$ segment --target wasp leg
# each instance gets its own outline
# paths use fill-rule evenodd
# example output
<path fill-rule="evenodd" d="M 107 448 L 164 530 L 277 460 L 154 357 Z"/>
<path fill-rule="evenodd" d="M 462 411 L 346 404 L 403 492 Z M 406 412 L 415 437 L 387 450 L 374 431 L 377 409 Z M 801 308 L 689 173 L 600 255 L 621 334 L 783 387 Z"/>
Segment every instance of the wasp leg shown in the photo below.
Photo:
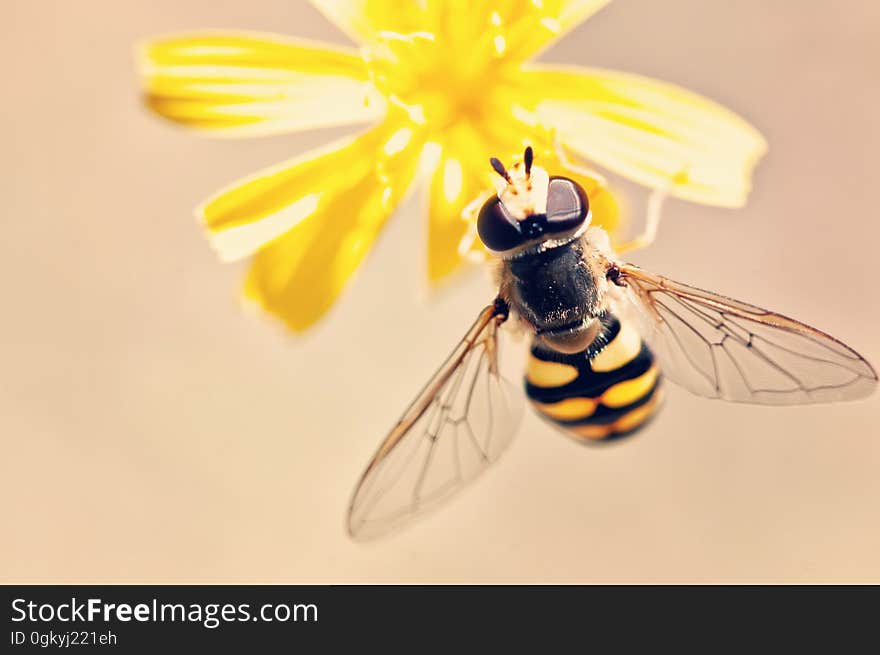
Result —
<path fill-rule="evenodd" d="M 605 187 L 608 185 L 607 180 L 603 175 L 594 169 L 588 168 L 576 163 L 569 159 L 555 129 L 553 132 L 553 144 L 556 156 L 562 165 L 578 174 L 588 177 L 594 180 L 601 186 Z"/>
<path fill-rule="evenodd" d="M 647 207 L 643 231 L 631 240 L 616 247 L 615 250 L 618 253 L 630 252 L 647 247 L 652 244 L 656 237 L 659 225 L 662 215 L 662 210 L 663 204 L 668 195 L 668 188 L 656 188 L 650 193 L 647 203 Z"/>
<path fill-rule="evenodd" d="M 465 257 L 478 262 L 483 260 L 482 252 L 473 250 L 473 246 L 478 241 L 477 226 L 477 216 L 481 207 L 492 193 L 489 192 L 483 192 L 466 205 L 462 210 L 459 217 L 467 224 L 467 230 L 460 240 L 458 247 L 458 252 L 460 256 Z"/>
<path fill-rule="evenodd" d="M 491 194 L 490 192 L 483 192 L 466 205 L 460 213 L 461 219 L 470 224 L 476 222 L 477 215 L 481 207 Z"/>

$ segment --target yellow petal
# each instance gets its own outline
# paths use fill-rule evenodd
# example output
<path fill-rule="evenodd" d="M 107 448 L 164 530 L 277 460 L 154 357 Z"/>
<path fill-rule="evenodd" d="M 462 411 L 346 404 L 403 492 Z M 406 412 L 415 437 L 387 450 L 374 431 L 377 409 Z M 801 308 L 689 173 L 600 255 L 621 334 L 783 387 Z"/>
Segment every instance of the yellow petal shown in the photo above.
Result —
<path fill-rule="evenodd" d="M 431 181 L 429 209 L 428 250 L 427 264 L 429 282 L 434 283 L 439 282 L 457 270 L 463 262 L 463 253 L 459 253 L 459 247 L 468 230 L 468 225 L 462 215 L 463 208 L 472 200 L 478 197 L 481 191 L 479 180 L 466 172 L 467 162 L 454 154 L 444 150 Z"/>
<path fill-rule="evenodd" d="M 280 318 L 294 331 L 305 330 L 321 317 L 333 303 L 369 249 L 384 223 L 411 182 L 421 150 L 422 136 L 395 120 L 389 121 L 341 145 L 318 154 L 312 153 L 255 175 L 208 201 L 200 211 L 213 243 L 225 258 L 241 257 L 256 252 L 245 284 L 244 295 Z"/>
<path fill-rule="evenodd" d="M 469 234 L 472 240 L 476 240 L 475 223 L 469 222 L 463 214 L 464 209 L 469 206 L 478 210 L 475 202 L 492 190 L 488 158 L 500 151 L 487 143 L 475 130 L 465 123 L 448 129 L 443 135 L 439 160 L 430 184 L 427 269 L 429 281 L 433 284 L 440 282 L 459 269 L 466 261 L 467 254 L 473 246 L 480 248 L 478 240 L 471 244 L 462 242 Z M 475 220 L 475 214 L 469 218 Z"/>
<path fill-rule="evenodd" d="M 404 1 L 394 0 L 310 0 L 313 5 L 350 37 L 359 42 L 371 42 L 381 37 L 382 33 L 408 34 L 417 31 L 433 31 L 434 25 L 430 18 L 436 15 L 438 6 L 435 0 Z"/>
<path fill-rule="evenodd" d="M 493 15 L 490 15 L 490 24 L 497 27 L 498 32 L 505 40 L 508 57 L 522 61 L 545 49 L 572 29 L 608 4 L 611 0 L 532 0 L 527 2 L 505 2 L 491 3 Z"/>
<path fill-rule="evenodd" d="M 328 126 L 373 121 L 381 117 L 385 110 L 384 102 L 369 83 L 366 68 L 361 58 L 352 52 L 274 35 L 205 33 L 172 36 L 150 42 L 141 47 L 140 66 L 145 86 L 146 102 L 154 111 L 168 119 L 195 128 L 220 131 L 231 136 L 285 132 Z"/>
<path fill-rule="evenodd" d="M 397 0 L 310 0 L 324 15 L 357 42 L 368 44 L 416 35 L 428 36 L 454 53 L 459 65 L 474 54 L 503 57 L 509 60 L 523 61 L 546 47 L 610 2 L 609 0 L 418 0 L 401 2 Z"/>
<path fill-rule="evenodd" d="M 582 156 L 646 186 L 669 189 L 672 195 L 699 203 L 732 207 L 744 205 L 750 188 L 752 170 L 768 146 L 759 132 L 740 117 L 718 104 L 674 85 L 634 75 L 595 69 L 555 69 L 533 66 L 514 82 L 524 91 L 528 88 L 534 101 L 525 101 L 535 121 L 555 128 L 564 142 Z"/>

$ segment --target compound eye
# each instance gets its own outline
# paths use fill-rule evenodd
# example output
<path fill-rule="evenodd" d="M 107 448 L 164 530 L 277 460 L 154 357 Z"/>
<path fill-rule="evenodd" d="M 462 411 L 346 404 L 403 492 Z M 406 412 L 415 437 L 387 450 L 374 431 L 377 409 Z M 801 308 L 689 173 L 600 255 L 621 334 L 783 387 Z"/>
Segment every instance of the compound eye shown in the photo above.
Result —
<path fill-rule="evenodd" d="M 478 234 L 483 243 L 488 249 L 498 252 L 509 250 L 522 244 L 524 239 L 517 220 L 509 214 L 503 204 L 498 197 L 493 197 L 484 204 L 479 214 L 477 225 Z"/>
<path fill-rule="evenodd" d="M 578 228 L 583 224 L 589 213 L 589 202 L 585 191 L 575 182 L 567 178 L 559 177 L 552 177 L 549 183 L 547 205 L 547 215 L 548 231 L 554 232 L 562 232 Z"/>

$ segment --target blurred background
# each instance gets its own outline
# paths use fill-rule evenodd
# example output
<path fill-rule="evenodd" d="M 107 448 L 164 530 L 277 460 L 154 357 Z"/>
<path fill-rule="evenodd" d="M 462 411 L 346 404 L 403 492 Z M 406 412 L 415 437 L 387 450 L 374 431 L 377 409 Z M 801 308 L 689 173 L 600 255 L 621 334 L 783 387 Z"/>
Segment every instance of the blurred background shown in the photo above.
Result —
<path fill-rule="evenodd" d="M 4 85 L 0 124 L 3 237 L 0 241 L 0 425 L 3 453 L 0 463 L 0 582 L 655 582 L 880 581 L 880 395 L 856 403 L 796 408 L 765 408 L 714 403 L 671 388 L 666 408 L 648 430 L 616 447 L 588 448 L 569 441 L 528 414 L 514 446 L 498 465 L 443 510 L 388 540 L 359 546 L 345 536 L 343 519 L 352 487 L 380 439 L 492 293 L 487 277 L 478 271 L 438 294 L 428 294 L 424 280 L 422 196 L 415 194 L 397 213 L 349 289 L 326 320 L 304 338 L 292 337 L 270 319 L 243 312 L 236 296 L 244 266 L 221 264 L 208 247 L 191 209 L 226 183 L 343 134 L 343 129 L 250 140 L 211 140 L 174 128 L 141 108 L 132 44 L 147 36 L 199 28 L 274 31 L 342 44 L 347 39 L 306 2 L 286 0 L 191 0 L 43 2 L 6 1 L 0 27 Z M 880 5 L 869 0 L 709 3 L 698 0 L 619 0 L 544 53 L 544 60 L 608 67 L 665 79 L 714 98 L 745 116 L 767 136 L 771 150 L 758 168 L 750 204 L 738 212 L 670 201 L 657 243 L 634 259 L 647 268 L 796 316 L 851 343 L 876 365 L 879 361 L 877 172 L 880 168 Z M 507 375 L 519 381 L 525 344 L 505 341 Z"/>

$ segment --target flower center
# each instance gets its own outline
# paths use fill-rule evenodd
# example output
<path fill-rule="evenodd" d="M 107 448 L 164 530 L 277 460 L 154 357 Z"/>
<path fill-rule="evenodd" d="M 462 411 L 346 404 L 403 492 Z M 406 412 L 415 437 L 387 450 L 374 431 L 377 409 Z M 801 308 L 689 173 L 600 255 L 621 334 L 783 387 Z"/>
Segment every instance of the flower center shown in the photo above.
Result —
<path fill-rule="evenodd" d="M 377 43 L 365 47 L 362 53 L 375 87 L 390 103 L 403 109 L 413 122 L 427 125 L 431 131 L 439 131 L 456 122 L 465 121 L 479 124 L 491 113 L 497 101 L 495 97 L 499 79 L 508 64 L 500 57 L 490 39 L 488 46 L 493 52 L 486 54 L 486 43 L 475 43 L 469 48 L 456 47 L 454 43 L 442 42 L 432 33 L 386 34 Z"/>

